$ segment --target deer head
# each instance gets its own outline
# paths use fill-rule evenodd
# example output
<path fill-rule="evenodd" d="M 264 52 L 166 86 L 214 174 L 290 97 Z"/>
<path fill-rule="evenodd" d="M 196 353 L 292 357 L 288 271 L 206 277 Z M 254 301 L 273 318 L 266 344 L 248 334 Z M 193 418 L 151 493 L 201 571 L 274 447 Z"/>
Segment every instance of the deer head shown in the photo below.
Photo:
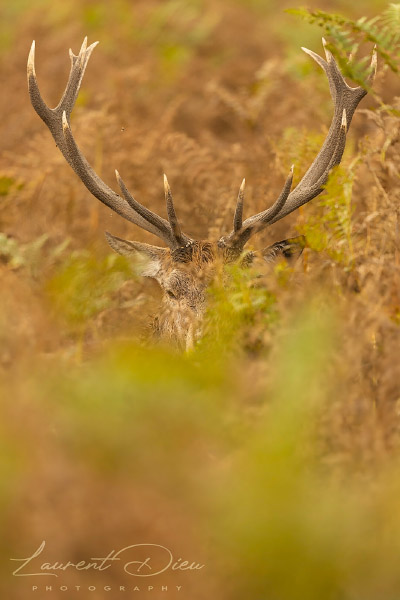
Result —
<path fill-rule="evenodd" d="M 243 221 L 243 208 L 245 184 L 244 179 L 240 188 L 231 232 L 214 241 L 197 241 L 183 233 L 176 215 L 171 190 L 164 175 L 167 220 L 150 211 L 132 196 L 116 170 L 116 177 L 122 196 L 116 193 L 102 181 L 89 164 L 77 146 L 70 127 L 70 118 L 90 56 L 97 42 L 87 47 L 86 37 L 78 55 L 74 55 L 70 49 L 71 69 L 66 88 L 58 105 L 52 109 L 47 106 L 41 96 L 37 82 L 34 63 L 35 43 L 33 41 L 28 60 L 28 84 L 31 101 L 35 110 L 48 127 L 58 147 L 66 160 L 87 188 L 95 197 L 124 218 L 161 239 L 167 247 L 162 247 L 121 239 L 106 232 L 107 243 L 118 253 L 139 258 L 141 275 L 156 279 L 163 291 L 163 306 L 155 322 L 155 327 L 159 334 L 174 339 L 188 348 L 192 345 L 205 307 L 206 290 L 213 275 L 217 258 L 224 263 L 236 262 L 244 266 L 251 264 L 258 252 L 245 250 L 245 246 L 251 237 L 284 217 L 320 194 L 332 168 L 340 163 L 345 147 L 347 131 L 357 106 L 367 92 L 361 87 L 350 87 L 345 81 L 333 56 L 323 40 L 326 60 L 306 48 L 302 49 L 317 62 L 326 73 L 334 106 L 333 118 L 326 138 L 317 156 L 297 186 L 292 191 L 293 166 L 279 196 L 271 207 Z M 295 238 L 278 242 L 258 253 L 267 262 L 282 254 L 286 256 L 302 249 L 302 239 Z M 376 70 L 377 59 L 375 49 L 371 61 L 370 85 L 373 80 Z"/>

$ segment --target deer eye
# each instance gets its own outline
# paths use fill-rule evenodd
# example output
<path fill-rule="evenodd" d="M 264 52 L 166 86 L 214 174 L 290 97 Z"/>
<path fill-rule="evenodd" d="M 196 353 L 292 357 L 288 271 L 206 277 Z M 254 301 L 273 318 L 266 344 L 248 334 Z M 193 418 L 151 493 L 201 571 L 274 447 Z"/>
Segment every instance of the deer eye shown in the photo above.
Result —
<path fill-rule="evenodd" d="M 176 294 L 172 291 L 171 290 L 167 290 L 166 292 L 169 297 L 176 300 L 177 298 Z"/>

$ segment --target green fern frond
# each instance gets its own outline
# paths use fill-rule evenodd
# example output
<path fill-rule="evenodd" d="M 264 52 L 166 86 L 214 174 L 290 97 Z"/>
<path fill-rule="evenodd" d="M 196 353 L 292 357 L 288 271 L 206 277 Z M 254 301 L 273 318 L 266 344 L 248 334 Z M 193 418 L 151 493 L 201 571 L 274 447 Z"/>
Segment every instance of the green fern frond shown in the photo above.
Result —
<path fill-rule="evenodd" d="M 354 261 L 352 235 L 352 217 L 353 213 L 352 200 L 352 192 L 355 175 L 354 168 L 347 168 L 341 165 L 333 170 L 325 186 L 325 193 L 316 204 L 317 209 L 315 213 L 311 214 L 304 223 L 299 226 L 299 232 L 306 237 L 307 245 L 316 251 L 324 251 L 335 261 L 350 269 Z"/>
<path fill-rule="evenodd" d="M 301 18 L 309 23 L 318 25 L 333 42 L 329 47 L 346 75 L 364 87 L 368 87 L 367 80 L 369 73 L 369 69 L 364 61 L 354 60 L 349 63 L 347 58 L 350 53 L 355 54 L 361 43 L 374 43 L 377 52 L 383 62 L 394 72 L 400 72 L 400 4 L 390 4 L 384 12 L 372 18 L 362 17 L 356 20 L 349 19 L 341 15 L 328 13 L 320 10 L 313 10 L 304 8 L 296 9 L 288 9 L 287 12 Z"/>

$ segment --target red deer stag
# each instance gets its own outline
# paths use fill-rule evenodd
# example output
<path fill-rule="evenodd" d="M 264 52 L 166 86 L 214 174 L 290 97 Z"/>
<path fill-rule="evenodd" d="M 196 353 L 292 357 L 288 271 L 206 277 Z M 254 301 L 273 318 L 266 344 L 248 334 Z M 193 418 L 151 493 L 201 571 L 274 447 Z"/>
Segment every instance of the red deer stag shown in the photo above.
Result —
<path fill-rule="evenodd" d="M 77 56 L 70 50 L 71 68 L 66 88 L 58 105 L 53 109 L 48 107 L 41 96 L 36 78 L 34 62 L 35 42 L 31 46 L 27 67 L 29 94 L 34 109 L 48 127 L 58 147 L 66 160 L 87 188 L 95 197 L 124 218 L 161 239 L 168 248 L 120 239 L 106 232 L 107 242 L 117 253 L 143 258 L 141 275 L 156 279 L 163 291 L 163 306 L 154 323 L 154 328 L 158 335 L 168 338 L 189 349 L 200 329 L 200 324 L 205 305 L 206 289 L 212 275 L 213 265 L 219 257 L 224 263 L 237 261 L 242 265 L 250 265 L 257 253 L 251 250 L 244 253 L 245 245 L 253 235 L 281 219 L 320 194 L 332 168 L 340 163 L 345 147 L 347 131 L 357 106 L 367 92 L 361 87 L 350 87 L 345 81 L 334 58 L 323 40 L 326 60 L 306 48 L 302 49 L 317 62 L 326 73 L 334 106 L 334 113 L 328 134 L 317 156 L 297 186 L 291 191 L 293 175 L 292 167 L 281 192 L 274 204 L 265 210 L 243 221 L 244 179 L 239 191 L 233 222 L 233 231 L 216 241 L 200 241 L 192 239 L 182 231 L 177 218 L 169 185 L 164 175 L 167 220 L 154 213 L 137 201 L 131 194 L 116 170 L 116 176 L 122 195 L 117 194 L 97 175 L 79 149 L 71 131 L 70 118 L 90 56 L 97 42 L 88 46 L 86 37 Z M 259 253 L 268 262 L 279 254 L 290 255 L 300 243 L 295 238 L 273 244 Z M 375 49 L 372 56 L 369 84 L 372 84 L 376 69 L 376 54 Z"/>

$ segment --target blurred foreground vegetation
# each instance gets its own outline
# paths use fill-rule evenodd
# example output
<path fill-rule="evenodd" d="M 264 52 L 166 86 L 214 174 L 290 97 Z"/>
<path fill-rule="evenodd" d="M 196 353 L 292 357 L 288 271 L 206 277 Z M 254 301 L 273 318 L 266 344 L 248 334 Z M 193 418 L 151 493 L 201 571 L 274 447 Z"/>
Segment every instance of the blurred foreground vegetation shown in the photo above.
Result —
<path fill-rule="evenodd" d="M 161 543 L 177 555 L 206 564 L 196 573 L 171 573 L 152 579 L 152 598 L 166 597 L 159 586 L 169 584 L 168 597 L 268 600 L 395 600 L 400 598 L 399 428 L 400 422 L 400 240 L 398 56 L 398 6 L 370 0 L 352 8 L 342 1 L 311 3 L 310 11 L 282 12 L 293 3 L 231 0 L 79 2 L 20 1 L 1 3 L 0 60 L 8 91 L 1 99 L 4 121 L 0 162 L 0 499 L 2 598 L 28 598 L 32 582 L 11 577 L 9 558 L 27 556 L 46 539 L 48 560 L 81 560 L 135 543 Z M 146 324 L 159 305 L 159 294 L 150 281 L 139 281 L 129 263 L 108 251 L 102 231 L 153 243 L 152 237 L 121 222 L 91 197 L 59 157 L 46 130 L 31 109 L 24 86 L 26 58 L 32 38 L 37 38 L 37 74 L 45 96 L 56 103 L 68 72 L 67 47 L 77 48 L 85 34 L 102 42 L 92 57 L 72 123 L 88 157 L 109 184 L 117 166 L 141 201 L 162 215 L 162 172 L 167 171 L 185 227 L 194 236 L 213 239 L 230 226 L 238 181 L 247 176 L 246 214 L 255 213 L 271 202 L 292 162 L 298 179 L 316 154 L 329 124 L 331 106 L 325 78 L 298 49 L 301 44 L 319 52 L 321 27 L 340 58 L 351 49 L 356 55 L 349 68 L 356 80 L 365 77 L 372 42 L 377 43 L 381 61 L 374 90 L 354 118 L 343 163 L 331 176 L 324 194 L 274 228 L 271 239 L 256 240 L 260 248 L 293 232 L 305 235 L 308 245 L 299 261 L 242 273 L 231 271 L 229 287 L 217 282 L 210 288 L 204 338 L 188 356 L 145 341 Z M 112 570 L 99 574 L 66 571 L 51 597 L 66 597 L 59 585 L 97 585 L 93 598 L 115 597 L 103 587 L 137 584 Z"/>

